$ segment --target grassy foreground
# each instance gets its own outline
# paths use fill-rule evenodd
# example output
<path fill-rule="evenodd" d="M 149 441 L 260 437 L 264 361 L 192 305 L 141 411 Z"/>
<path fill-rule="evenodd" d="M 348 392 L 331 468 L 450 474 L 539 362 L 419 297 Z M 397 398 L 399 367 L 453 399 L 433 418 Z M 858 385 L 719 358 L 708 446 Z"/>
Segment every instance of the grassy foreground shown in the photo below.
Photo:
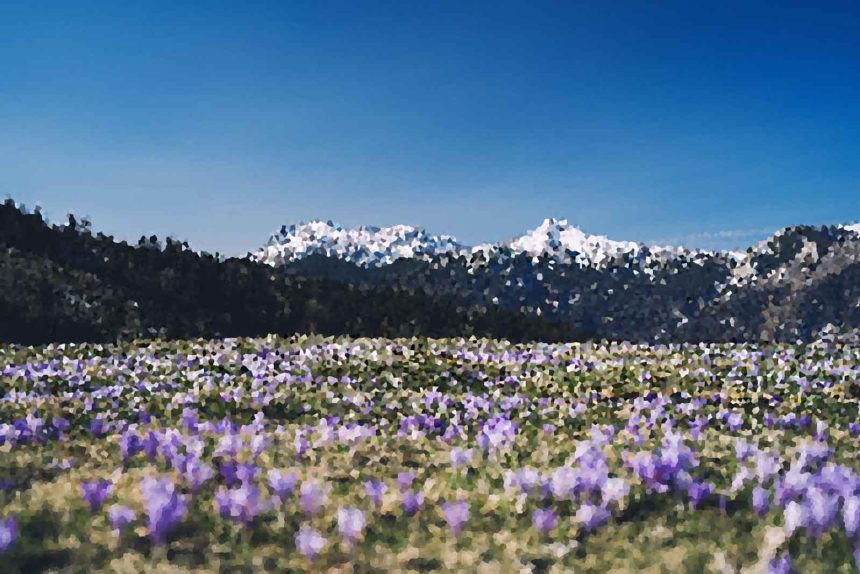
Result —
<path fill-rule="evenodd" d="M 140 572 L 245 571 L 421 572 L 426 571 L 533 572 L 853 572 L 860 535 L 860 462 L 857 451 L 860 350 L 851 347 L 637 346 L 627 344 L 515 345 L 489 340 L 318 339 L 307 337 L 169 342 L 147 341 L 120 346 L 7 347 L 0 349 L 0 567 L 5 572 L 70 571 Z"/>

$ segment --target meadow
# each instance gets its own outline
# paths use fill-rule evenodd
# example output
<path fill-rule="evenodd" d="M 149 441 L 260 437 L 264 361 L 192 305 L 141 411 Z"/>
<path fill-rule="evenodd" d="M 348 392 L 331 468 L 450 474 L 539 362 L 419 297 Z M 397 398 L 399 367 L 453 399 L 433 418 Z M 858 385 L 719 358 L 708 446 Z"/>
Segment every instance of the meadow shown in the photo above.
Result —
<path fill-rule="evenodd" d="M 308 337 L 135 342 L 118 345 L 7 346 L 0 348 L 0 565 L 2 572 L 426 572 L 853 572 L 860 561 L 860 464 L 856 446 L 860 429 L 860 348 L 842 345 L 642 345 L 606 343 L 516 345 L 497 340 L 357 339 Z"/>

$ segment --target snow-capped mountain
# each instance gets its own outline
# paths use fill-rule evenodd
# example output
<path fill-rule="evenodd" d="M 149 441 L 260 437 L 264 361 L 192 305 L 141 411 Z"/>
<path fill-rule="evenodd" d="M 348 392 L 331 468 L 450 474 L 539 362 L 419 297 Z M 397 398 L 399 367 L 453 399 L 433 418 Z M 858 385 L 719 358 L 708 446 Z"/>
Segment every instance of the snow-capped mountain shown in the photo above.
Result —
<path fill-rule="evenodd" d="M 256 260 L 275 265 L 297 260 L 313 254 L 322 254 L 367 267 L 374 267 L 389 264 L 398 259 L 407 258 L 431 259 L 438 256 L 450 254 L 467 256 L 479 252 L 490 254 L 504 250 L 517 254 L 539 255 L 546 254 L 561 262 L 601 268 L 623 255 L 639 256 L 647 253 L 654 257 L 671 258 L 687 252 L 683 248 L 649 246 L 629 241 L 615 241 L 599 235 L 590 235 L 563 219 L 545 219 L 538 227 L 506 242 L 492 244 L 486 243 L 470 248 L 449 235 L 433 235 L 421 228 L 404 225 L 385 227 L 361 226 L 353 228 L 344 228 L 329 221 L 325 222 L 319 220 L 282 227 L 279 232 L 271 236 L 266 245 L 253 255 Z"/>
<path fill-rule="evenodd" d="M 651 257 L 663 259 L 673 258 L 690 252 L 682 248 L 661 246 L 652 246 L 634 242 L 613 240 L 601 235 L 590 235 L 570 223 L 565 219 L 545 219 L 537 228 L 536 228 L 503 244 L 515 253 L 524 253 L 537 256 L 545 253 L 564 263 L 574 262 L 584 266 L 601 268 L 623 256 L 628 255 L 636 258 Z"/>
<path fill-rule="evenodd" d="M 446 235 L 433 236 L 421 228 L 405 225 L 397 225 L 389 227 L 360 226 L 353 228 L 344 228 L 329 221 L 315 220 L 311 222 L 282 227 L 279 232 L 273 235 L 265 246 L 252 256 L 256 259 L 274 266 L 297 260 L 313 254 L 320 254 L 337 258 L 367 267 L 376 267 L 388 264 L 401 258 L 431 257 L 449 253 L 459 253 L 465 248 L 453 238 Z"/>

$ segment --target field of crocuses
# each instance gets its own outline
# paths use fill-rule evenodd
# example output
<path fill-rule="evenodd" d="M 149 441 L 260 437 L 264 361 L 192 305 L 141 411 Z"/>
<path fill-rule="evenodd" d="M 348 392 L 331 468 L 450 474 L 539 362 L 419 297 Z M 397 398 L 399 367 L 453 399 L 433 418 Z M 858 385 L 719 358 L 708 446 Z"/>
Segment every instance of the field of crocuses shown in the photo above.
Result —
<path fill-rule="evenodd" d="M 860 458 L 855 447 L 860 428 L 860 349 L 844 346 L 652 346 L 623 344 L 513 345 L 500 341 L 274 338 L 242 339 L 0 349 L 0 572 L 95 571 L 572 572 L 853 572 L 860 557 Z"/>

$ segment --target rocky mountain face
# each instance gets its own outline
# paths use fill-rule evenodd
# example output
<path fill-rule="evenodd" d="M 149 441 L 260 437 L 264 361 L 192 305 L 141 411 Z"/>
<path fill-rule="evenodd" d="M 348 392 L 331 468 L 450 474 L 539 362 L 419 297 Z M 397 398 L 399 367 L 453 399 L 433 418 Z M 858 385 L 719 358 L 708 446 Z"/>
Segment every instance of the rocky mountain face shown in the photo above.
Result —
<path fill-rule="evenodd" d="M 448 236 L 435 236 L 415 227 L 341 229 L 333 224 L 317 222 L 284 228 L 251 258 L 307 276 L 346 280 L 362 285 L 392 285 L 433 296 L 454 296 L 475 304 L 561 320 L 595 337 L 641 341 L 788 341 L 816 339 L 822 332 L 846 334 L 860 327 L 860 237 L 858 226 L 789 227 L 743 252 L 717 252 L 650 246 L 589 235 L 564 220 L 547 219 L 537 228 L 508 242 L 467 247 Z"/>

